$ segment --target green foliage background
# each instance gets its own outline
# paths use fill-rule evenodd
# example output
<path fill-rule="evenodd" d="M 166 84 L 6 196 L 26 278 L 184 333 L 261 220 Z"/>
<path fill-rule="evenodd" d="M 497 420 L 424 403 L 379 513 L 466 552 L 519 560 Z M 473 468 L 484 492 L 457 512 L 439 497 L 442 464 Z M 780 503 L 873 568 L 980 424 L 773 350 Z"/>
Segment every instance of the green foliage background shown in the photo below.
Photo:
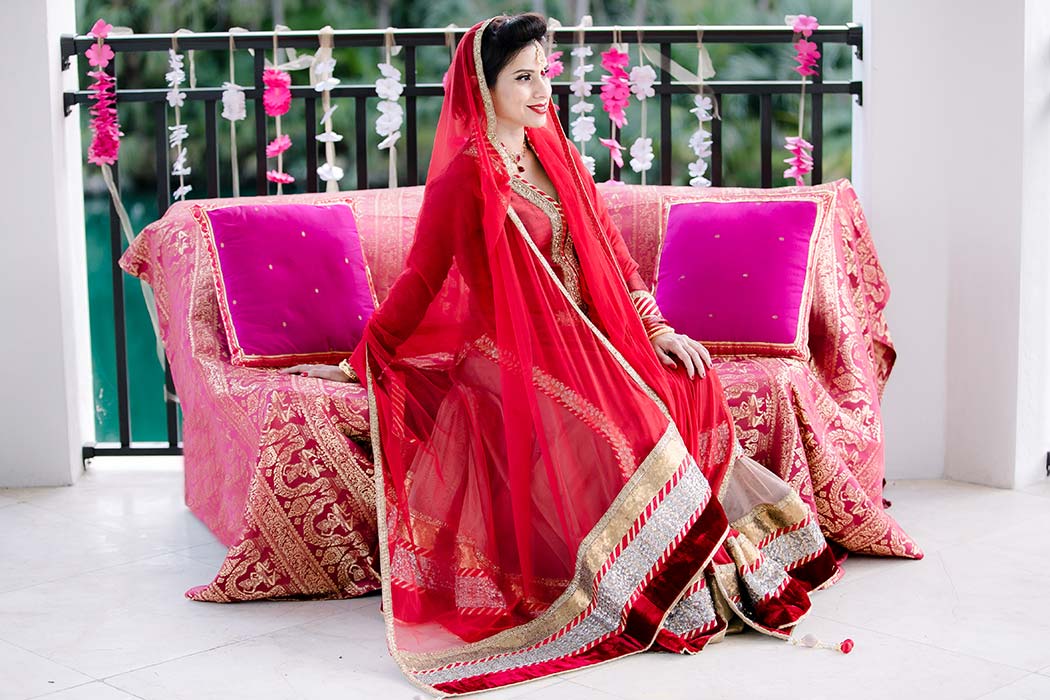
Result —
<path fill-rule="evenodd" d="M 782 25 L 784 14 L 813 14 L 824 24 L 843 24 L 851 20 L 852 0 L 570 0 L 365 0 L 360 2 L 301 0 L 79 0 L 77 32 L 86 32 L 97 17 L 141 33 L 168 33 L 183 27 L 195 32 L 224 31 L 235 26 L 264 31 L 279 23 L 296 30 L 316 30 L 327 24 L 339 29 L 393 27 L 466 27 L 495 14 L 538 10 L 571 26 L 579 14 L 590 13 L 596 25 Z M 98 441 L 117 440 L 116 401 L 108 206 L 98 169 L 85 163 L 88 256 Z M 153 337 L 136 282 L 125 276 L 133 440 L 144 441 L 164 440 L 163 376 L 153 353 Z M 120 104 L 120 117 L 124 133 L 119 161 L 123 196 L 137 230 L 158 216 L 153 147 L 156 125 L 144 103 Z M 758 99 L 731 95 L 722 101 L 724 185 L 757 186 L 760 181 Z M 709 45 L 717 80 L 794 79 L 790 47 L 781 45 Z M 831 94 L 824 99 L 824 180 L 850 175 L 851 97 Z M 119 86 L 165 88 L 166 53 L 117 55 Z M 372 83 L 378 75 L 379 49 L 338 49 L 336 75 L 346 84 Z M 298 179 L 286 192 L 302 191 L 306 175 L 304 108 L 295 103 L 282 123 L 295 144 L 285 156 L 285 169 Z M 192 198 L 206 193 L 203 138 L 193 139 L 204 132 L 203 103 L 187 103 L 182 120 L 189 125 Z M 693 158 L 685 142 L 695 126 L 688 95 L 673 100 L 672 123 L 685 136 L 674 143 L 672 168 L 675 185 L 688 183 L 686 164 Z M 797 130 L 798 96 L 774 96 L 774 184 L 789 184 L 780 177 L 778 144 Z M 346 100 L 334 116 L 333 128 L 346 137 L 337 146 L 337 162 L 344 167 L 346 188 L 356 183 L 352 103 Z M 242 192 L 255 193 L 253 105 L 249 102 L 247 120 L 238 123 L 237 133 Z M 441 100 L 437 97 L 418 99 L 420 177 L 424 176 Z M 228 79 L 228 53 L 221 51 L 195 53 L 197 86 L 218 86 Z M 418 82 L 439 82 L 449 62 L 445 47 L 422 47 L 417 53 Z M 371 187 L 385 185 L 387 154 L 376 149 L 379 139 L 372 129 L 376 111 L 370 100 L 367 144 Z M 845 80 L 851 76 L 851 52 L 845 47 L 825 46 L 824 79 Z M 230 195 L 228 122 L 219 118 L 220 195 Z M 639 135 L 640 107 L 633 99 L 621 143 L 629 144 Z M 234 64 L 238 83 L 251 84 L 252 57 L 239 50 Z M 672 58 L 689 69 L 696 68 L 696 51 L 690 46 L 675 46 Z M 599 180 L 608 178 L 609 168 L 606 149 L 591 145 Z M 648 106 L 649 134 L 657 134 L 658 106 Z M 80 110 L 85 152 L 90 138 L 86 109 Z M 404 183 L 406 167 L 403 147 L 400 152 L 399 176 Z M 626 183 L 641 181 L 629 168 L 621 176 Z M 293 84 L 306 83 L 306 71 L 293 74 Z M 77 68 L 81 77 L 89 69 L 83 56 Z M 632 48 L 631 64 L 637 63 L 637 50 Z M 659 157 L 650 173 L 659 173 Z M 555 82 L 570 80 L 568 71 Z"/>

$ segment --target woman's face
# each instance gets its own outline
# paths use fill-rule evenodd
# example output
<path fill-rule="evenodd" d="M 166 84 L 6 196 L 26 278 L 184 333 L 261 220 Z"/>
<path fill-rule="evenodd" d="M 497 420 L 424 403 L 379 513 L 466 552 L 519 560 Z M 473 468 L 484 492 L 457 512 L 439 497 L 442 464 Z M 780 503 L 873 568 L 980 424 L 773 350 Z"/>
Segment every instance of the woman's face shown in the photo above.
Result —
<path fill-rule="evenodd" d="M 546 75 L 547 61 L 539 42 L 532 42 L 521 49 L 512 57 L 497 76 L 493 86 L 489 86 L 496 117 L 502 128 L 513 128 L 521 126 L 535 128 L 545 126 L 552 88 Z"/>

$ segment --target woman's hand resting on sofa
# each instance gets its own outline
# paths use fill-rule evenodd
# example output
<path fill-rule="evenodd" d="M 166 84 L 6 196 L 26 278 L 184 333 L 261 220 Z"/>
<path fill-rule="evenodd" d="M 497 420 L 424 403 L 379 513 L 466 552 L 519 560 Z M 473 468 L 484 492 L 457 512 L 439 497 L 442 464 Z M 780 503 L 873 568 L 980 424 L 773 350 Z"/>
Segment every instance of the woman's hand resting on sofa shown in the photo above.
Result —
<path fill-rule="evenodd" d="M 346 383 L 351 381 L 347 374 L 338 366 L 334 365 L 308 364 L 303 364 L 285 368 L 281 370 L 281 374 L 298 374 L 309 377 L 314 377 L 336 382 Z"/>
<path fill-rule="evenodd" d="M 711 354 L 702 344 L 686 335 L 677 333 L 666 333 L 651 339 L 654 350 L 663 365 L 670 368 L 677 368 L 675 358 L 679 359 L 683 364 L 690 379 L 698 374 L 702 379 L 706 374 L 706 370 L 712 366 Z"/>

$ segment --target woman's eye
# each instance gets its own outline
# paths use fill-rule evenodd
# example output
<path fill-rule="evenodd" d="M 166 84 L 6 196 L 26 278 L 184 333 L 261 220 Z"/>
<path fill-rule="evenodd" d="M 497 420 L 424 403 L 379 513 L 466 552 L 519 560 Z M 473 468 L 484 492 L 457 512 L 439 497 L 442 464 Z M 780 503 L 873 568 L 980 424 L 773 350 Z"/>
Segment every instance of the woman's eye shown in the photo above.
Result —
<path fill-rule="evenodd" d="M 519 81 L 524 80 L 530 79 L 530 76 L 526 74 L 519 76 L 518 79 Z"/>

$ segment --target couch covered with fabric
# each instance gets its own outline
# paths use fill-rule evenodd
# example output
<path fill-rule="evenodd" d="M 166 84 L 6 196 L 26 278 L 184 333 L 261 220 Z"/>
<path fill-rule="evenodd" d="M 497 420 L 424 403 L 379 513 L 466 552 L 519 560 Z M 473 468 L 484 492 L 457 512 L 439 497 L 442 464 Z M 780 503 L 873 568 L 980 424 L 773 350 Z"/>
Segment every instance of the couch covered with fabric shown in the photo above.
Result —
<path fill-rule="evenodd" d="M 185 499 L 188 506 L 230 550 L 214 579 L 186 592 L 191 599 L 221 602 L 300 596 L 353 597 L 379 588 L 375 499 L 366 391 L 357 383 L 342 384 L 232 364 L 219 309 L 211 260 L 193 211 L 210 207 L 351 201 L 376 295 L 381 302 L 400 271 L 410 246 L 423 186 L 338 193 L 179 202 L 139 235 L 120 260 L 124 270 L 151 285 L 155 293 L 160 330 L 184 416 Z M 809 272 L 808 357 L 719 356 L 715 360 L 744 450 L 793 486 L 817 516 L 827 538 L 839 552 L 918 558 L 923 553 L 885 510 L 882 495 L 884 464 L 880 401 L 895 355 L 883 313 L 889 291 L 861 207 L 849 182 L 843 180 L 815 187 L 833 197 L 833 221 L 816 240 Z M 698 196 L 694 188 L 605 184 L 598 186 L 646 281 L 654 279 L 661 246 L 666 202 Z M 720 189 L 721 200 L 744 197 L 755 190 Z"/>

